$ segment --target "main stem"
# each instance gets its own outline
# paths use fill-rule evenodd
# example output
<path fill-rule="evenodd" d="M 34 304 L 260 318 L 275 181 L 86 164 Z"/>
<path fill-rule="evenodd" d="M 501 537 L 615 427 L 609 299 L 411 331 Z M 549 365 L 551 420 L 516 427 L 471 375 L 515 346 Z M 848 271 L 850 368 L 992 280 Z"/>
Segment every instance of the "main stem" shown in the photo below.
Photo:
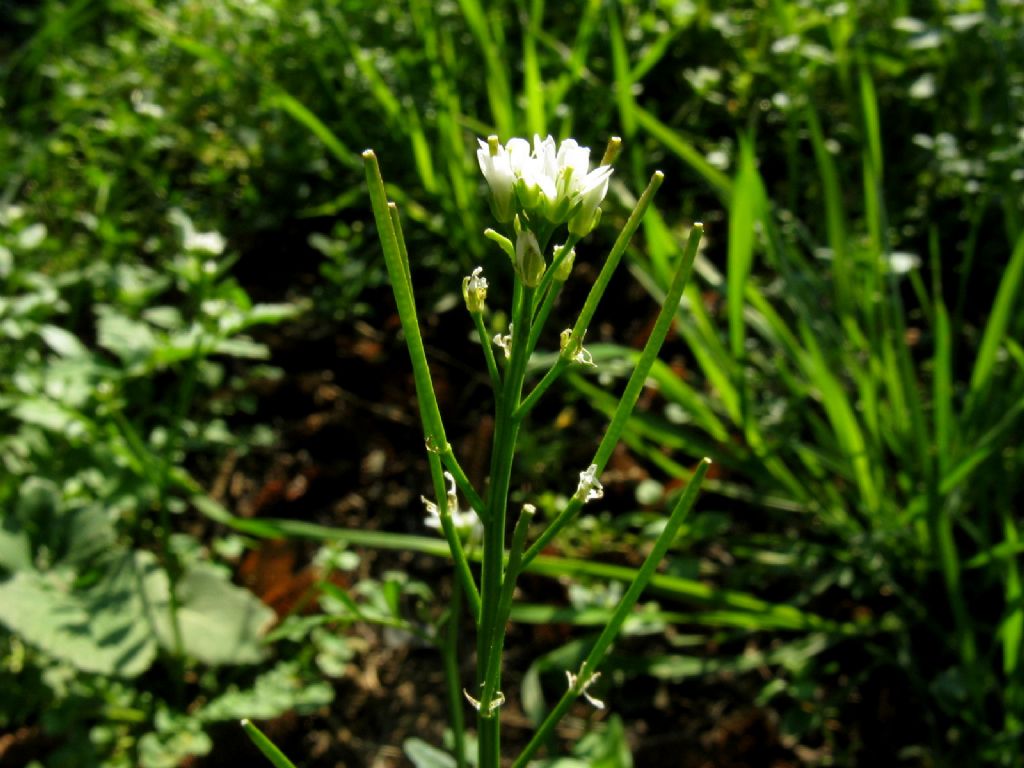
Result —
<path fill-rule="evenodd" d="M 479 746 L 479 768 L 498 768 L 500 764 L 500 718 L 497 706 L 492 708 L 494 697 L 500 689 L 500 664 L 491 665 L 491 654 L 501 652 L 504 624 L 498 610 L 502 588 L 502 574 L 505 546 L 506 517 L 512 467 L 520 422 L 513 416 L 520 402 L 528 355 L 533 289 L 522 287 L 517 277 L 515 294 L 512 347 L 503 387 L 498 398 L 487 501 L 488 512 L 485 529 L 481 589 L 481 613 L 478 628 L 477 655 L 477 695 L 482 696 L 478 720 Z M 486 680 L 488 668 L 497 669 L 494 679 Z"/>

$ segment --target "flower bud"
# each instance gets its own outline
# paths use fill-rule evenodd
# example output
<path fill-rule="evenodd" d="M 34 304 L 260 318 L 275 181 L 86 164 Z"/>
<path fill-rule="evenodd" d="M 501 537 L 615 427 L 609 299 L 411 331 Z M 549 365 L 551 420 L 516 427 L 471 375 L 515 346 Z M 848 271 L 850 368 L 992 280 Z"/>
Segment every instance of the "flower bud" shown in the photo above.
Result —
<path fill-rule="evenodd" d="M 516 246 L 516 270 L 526 287 L 533 288 L 539 284 L 546 268 L 546 264 L 536 237 L 530 230 L 523 229 L 517 233 Z"/>
<path fill-rule="evenodd" d="M 555 268 L 553 275 L 554 280 L 564 283 L 570 276 L 574 263 L 576 253 L 574 248 L 570 248 L 568 252 L 562 258 Z M 557 254 L 564 246 L 556 246 L 553 251 Z"/>

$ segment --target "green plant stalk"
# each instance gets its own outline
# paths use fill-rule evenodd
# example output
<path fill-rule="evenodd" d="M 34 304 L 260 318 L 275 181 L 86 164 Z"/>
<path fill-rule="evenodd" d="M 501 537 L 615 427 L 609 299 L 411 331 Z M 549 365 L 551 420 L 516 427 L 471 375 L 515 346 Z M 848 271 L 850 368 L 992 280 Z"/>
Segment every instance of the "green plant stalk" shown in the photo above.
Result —
<path fill-rule="evenodd" d="M 655 171 L 617 238 L 596 280 L 589 293 L 574 327 L 568 348 L 571 349 L 580 344 L 602 297 L 631 240 L 664 179 L 664 174 L 660 171 Z"/>
<path fill-rule="evenodd" d="M 495 397 L 498 397 L 501 391 L 502 383 L 501 375 L 494 356 L 492 344 L 484 324 L 483 315 L 481 312 L 470 313 L 480 341 L 483 349 L 490 379 Z"/>
<path fill-rule="evenodd" d="M 528 414 L 569 365 L 569 360 L 560 355 L 556 361 L 529 394 L 521 403 L 514 418 L 521 420 Z"/>
<path fill-rule="evenodd" d="M 437 454 L 456 482 L 457 488 L 463 492 L 475 512 L 483 519 L 486 515 L 486 506 L 484 500 L 480 497 L 457 460 L 450 445 L 448 445 Z"/>
<path fill-rule="evenodd" d="M 550 286 L 541 303 L 540 307 L 536 313 L 534 320 L 534 326 L 532 330 L 529 346 L 529 350 L 531 355 L 535 349 L 543 329 L 545 327 L 558 295 L 560 295 L 563 284 L 559 284 Z"/>
<path fill-rule="evenodd" d="M 555 727 L 578 696 L 582 694 L 593 679 L 606 653 L 617 636 L 631 611 L 676 537 L 699 493 L 701 483 L 711 462 L 705 457 L 694 471 L 693 477 L 673 509 L 668 522 L 638 572 L 637 576 L 621 599 L 611 619 L 598 638 L 580 669 L 578 676 L 546 718 L 513 764 L 513 768 L 523 768 L 537 750 L 548 738 Z"/>
<path fill-rule="evenodd" d="M 583 338 L 604 293 L 629 244 L 657 191 L 664 179 L 663 173 L 657 170 L 652 176 L 645 190 L 637 202 L 615 242 L 596 280 L 588 294 L 587 298 L 574 326 L 568 342 L 556 362 L 514 414 L 516 421 L 522 420 L 539 400 L 541 396 L 557 379 L 571 361 L 573 354 L 582 347 Z"/>
<path fill-rule="evenodd" d="M 489 651 L 488 666 L 485 672 L 485 685 L 482 699 L 490 701 L 495 694 L 497 682 L 500 677 L 500 669 L 507 623 L 509 618 L 521 557 L 534 511 L 531 507 L 524 506 L 517 521 L 513 535 L 504 572 L 498 606 L 496 613 L 495 624 L 498 629 L 492 639 L 495 644 Z"/>
<path fill-rule="evenodd" d="M 412 363 L 417 399 L 424 423 L 427 439 L 434 450 L 442 450 L 447 444 L 444 429 L 432 383 L 418 322 L 407 259 L 402 257 L 402 249 L 395 224 L 394 204 L 388 202 L 377 158 L 371 149 L 363 152 L 364 166 L 373 210 L 389 276 L 395 298 L 401 324 Z"/>
<path fill-rule="evenodd" d="M 481 599 L 476 587 L 460 537 L 452 522 L 451 511 L 448 507 L 448 497 L 440 457 L 433 453 L 428 453 L 428 462 L 438 507 L 440 525 L 451 552 L 456 574 L 463 586 L 470 611 L 474 619 L 479 619 L 481 611 Z"/>
<path fill-rule="evenodd" d="M 517 276 L 515 293 L 512 347 L 501 396 L 497 404 L 495 433 L 493 442 L 487 520 L 485 525 L 481 588 L 482 611 L 478 629 L 478 685 L 494 692 L 500 691 L 500 664 L 498 679 L 488 681 L 482 677 L 490 666 L 490 651 L 497 646 L 497 637 L 505 628 L 497 624 L 497 611 L 502 585 L 502 568 L 504 561 L 505 522 L 512 466 L 520 423 L 513 416 L 520 399 L 526 369 L 533 290 L 522 285 Z M 491 708 L 493 700 L 481 698 L 478 722 L 480 768 L 497 768 L 500 764 L 500 719 Z"/>
<path fill-rule="evenodd" d="M 532 310 L 534 314 L 534 324 L 531 332 L 528 353 L 530 357 L 536 347 L 554 304 L 565 282 L 554 283 L 554 274 L 578 241 L 576 236 L 570 235 L 566 243 L 562 245 L 554 256 L 551 265 L 547 268 L 535 295 L 537 299 L 534 303 Z"/>
<path fill-rule="evenodd" d="M 439 510 L 442 530 L 449 544 L 458 577 L 462 580 L 470 608 L 479 607 L 479 597 L 464 551 L 451 523 L 439 453 L 451 453 L 451 448 L 447 441 L 434 391 L 417 318 L 407 251 L 396 205 L 388 201 L 376 156 L 371 149 L 362 153 L 371 202 L 390 280 L 413 369 L 415 388 L 430 460 L 431 473 Z"/>
<path fill-rule="evenodd" d="M 272 741 L 248 719 L 242 719 L 241 725 L 247 735 L 253 743 L 268 760 L 277 768 L 296 768 L 294 764 L 282 753 Z"/>
<path fill-rule="evenodd" d="M 536 290 L 533 311 L 536 318 L 537 305 L 542 299 L 546 299 L 548 289 L 554 281 L 554 275 L 557 268 L 572 249 L 579 241 L 578 237 L 570 233 L 565 243 L 560 246 L 558 251 L 553 257 L 552 262 L 545 271 Z"/>
<path fill-rule="evenodd" d="M 695 223 L 691 230 L 683 256 L 677 267 L 653 328 L 635 369 L 631 375 L 613 416 L 596 452 L 592 463 L 596 465 L 598 475 L 603 470 L 634 408 L 678 309 L 678 305 L 691 271 L 703 230 L 703 224 Z M 529 564 L 565 526 L 572 519 L 584 503 L 575 495 L 536 541 L 531 545 L 523 556 L 523 566 Z"/>
<path fill-rule="evenodd" d="M 442 654 L 444 662 L 451 725 L 454 739 L 454 749 L 457 768 L 466 768 L 465 748 L 465 726 L 458 658 L 459 637 L 461 633 L 460 624 L 462 605 L 462 590 L 460 580 L 455 580 L 452 585 L 452 592 L 442 648 Z"/>

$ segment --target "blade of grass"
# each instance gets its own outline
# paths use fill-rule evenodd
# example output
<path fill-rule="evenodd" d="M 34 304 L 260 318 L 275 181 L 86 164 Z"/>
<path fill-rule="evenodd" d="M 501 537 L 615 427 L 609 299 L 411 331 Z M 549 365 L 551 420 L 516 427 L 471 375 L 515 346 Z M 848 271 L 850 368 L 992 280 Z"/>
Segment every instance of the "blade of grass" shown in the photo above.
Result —
<path fill-rule="evenodd" d="M 697 149 L 677 131 L 664 123 L 637 104 L 633 104 L 630 110 L 640 128 L 678 157 L 708 183 L 717 194 L 726 202 L 732 197 L 732 183 L 728 176 L 710 164 L 705 158 L 704 154 Z"/>
<path fill-rule="evenodd" d="M 976 360 L 971 375 L 969 388 L 972 405 L 976 405 L 978 400 L 983 397 L 992 376 L 999 349 L 1010 325 L 1014 305 L 1021 292 L 1024 279 L 1024 233 L 1017 240 L 1002 278 L 984 331 Z"/>
<path fill-rule="evenodd" d="M 729 337 L 732 357 L 737 360 L 746 359 L 744 313 L 747 282 L 753 265 L 756 238 L 755 231 L 756 225 L 763 217 L 764 190 L 761 186 L 751 141 L 748 137 L 741 136 L 739 165 L 730 202 L 727 257 L 727 295 Z"/>
<path fill-rule="evenodd" d="M 624 136 L 628 141 L 636 135 L 637 125 L 635 110 L 636 105 L 633 92 L 628 55 L 617 4 L 611 3 L 607 6 L 608 33 L 611 47 L 614 80 L 613 89 Z"/>
<path fill-rule="evenodd" d="M 458 0 L 458 4 L 473 36 L 476 40 L 484 58 L 486 70 L 487 95 L 498 134 L 506 139 L 514 134 L 515 120 L 508 74 L 504 63 L 507 59 L 501 41 L 492 35 L 484 8 L 479 0 Z M 490 131 L 483 131 L 485 136 Z"/>
<path fill-rule="evenodd" d="M 530 0 L 529 17 L 524 29 L 523 42 L 523 69 L 524 73 L 523 92 L 526 108 L 526 120 L 529 133 L 543 136 L 547 134 L 546 119 L 545 85 L 541 70 L 537 47 L 537 30 L 542 26 L 544 11 L 544 0 Z"/>
<path fill-rule="evenodd" d="M 194 480 L 178 472 L 174 475 L 181 487 L 192 491 L 191 504 L 206 517 L 239 532 L 262 538 L 296 538 L 327 542 L 338 542 L 375 549 L 414 552 L 440 558 L 450 557 L 449 547 L 442 538 L 368 530 L 331 527 L 302 521 L 266 518 L 256 519 L 237 517 L 203 492 Z M 862 629 L 851 625 L 835 623 L 791 605 L 771 603 L 748 593 L 715 587 L 699 580 L 656 573 L 651 577 L 650 592 L 669 598 L 714 609 L 744 612 L 795 630 L 815 630 L 853 634 L 860 634 Z M 575 576 L 583 576 L 629 583 L 636 579 L 637 572 L 634 568 L 597 562 L 538 555 L 523 571 L 557 579 Z M 470 556 L 479 560 L 479 552 Z"/>
<path fill-rule="evenodd" d="M 275 768 L 295 768 L 295 766 L 270 740 L 265 734 L 261 731 L 248 719 L 242 719 L 241 725 L 246 734 L 253 743 Z"/>

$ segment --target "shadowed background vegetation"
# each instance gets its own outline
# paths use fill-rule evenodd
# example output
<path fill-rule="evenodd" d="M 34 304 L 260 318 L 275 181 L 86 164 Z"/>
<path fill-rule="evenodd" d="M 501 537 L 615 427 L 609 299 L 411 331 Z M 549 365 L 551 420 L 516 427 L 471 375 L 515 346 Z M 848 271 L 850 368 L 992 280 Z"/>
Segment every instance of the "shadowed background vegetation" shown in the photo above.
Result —
<path fill-rule="evenodd" d="M 601 678 L 604 713 L 578 707 L 549 750 L 557 765 L 1019 765 L 1024 734 L 1024 600 L 1021 516 L 1024 479 L 1024 6 L 1010 0 L 665 2 L 254 0 L 83 0 L 0 5 L 0 690 L 0 762 L 17 766 L 256 765 L 234 722 L 260 720 L 299 765 L 443 765 L 447 711 L 438 689 L 449 589 L 444 542 L 423 526 L 418 496 L 428 485 L 411 381 L 370 211 L 358 152 L 372 146 L 401 208 L 441 407 L 464 454 L 487 445 L 487 376 L 458 295 L 462 276 L 482 263 L 496 294 L 511 286 L 508 260 L 480 234 L 491 220 L 474 152 L 478 135 L 574 137 L 599 152 L 611 134 L 625 141 L 599 228 L 583 245 L 557 316 L 567 326 L 621 223 L 654 168 L 668 177 L 612 288 L 621 299 L 598 313 L 587 341 L 600 368 L 560 386 L 561 405 L 538 408 L 518 464 L 542 520 L 568 492 L 642 344 L 692 221 L 704 221 L 707 236 L 672 335 L 605 478 L 607 502 L 579 520 L 559 547 L 538 558 L 511 617 L 507 726 L 542 720 L 664 523 L 669 502 L 702 455 L 715 461 L 704 495 Z"/>

